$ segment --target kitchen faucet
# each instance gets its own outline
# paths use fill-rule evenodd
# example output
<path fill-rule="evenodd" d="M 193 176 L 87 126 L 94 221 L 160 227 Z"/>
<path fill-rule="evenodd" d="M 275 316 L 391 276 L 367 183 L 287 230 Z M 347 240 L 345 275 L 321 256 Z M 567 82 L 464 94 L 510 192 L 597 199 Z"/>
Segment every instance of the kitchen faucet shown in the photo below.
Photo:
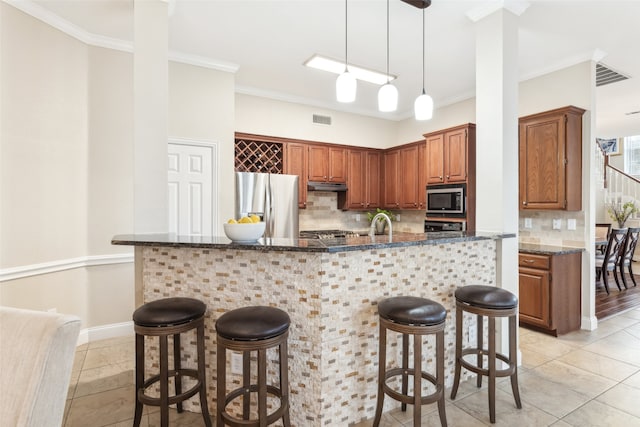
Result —
<path fill-rule="evenodd" d="M 389 239 L 391 242 L 392 236 L 392 227 L 391 220 L 387 214 L 380 212 L 375 215 L 372 220 L 369 235 L 373 239 L 375 235 L 375 227 L 377 219 L 380 217 L 384 218 L 389 228 Z"/>

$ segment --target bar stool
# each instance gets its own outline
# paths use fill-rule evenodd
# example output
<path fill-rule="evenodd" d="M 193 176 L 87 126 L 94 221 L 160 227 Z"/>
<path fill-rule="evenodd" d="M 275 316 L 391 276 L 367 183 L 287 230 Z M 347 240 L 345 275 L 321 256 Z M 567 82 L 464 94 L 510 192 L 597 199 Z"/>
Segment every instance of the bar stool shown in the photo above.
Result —
<path fill-rule="evenodd" d="M 222 315 L 216 322 L 217 344 L 217 414 L 216 427 L 227 425 L 258 426 L 263 427 L 273 423 L 281 418 L 285 427 L 290 427 L 289 408 L 288 373 L 288 357 L 287 342 L 290 319 L 287 313 L 277 308 L 261 306 L 252 306 L 232 310 Z M 241 352 L 243 359 L 242 373 L 243 379 L 242 386 L 233 390 L 226 394 L 226 350 Z M 267 366 L 266 350 L 277 346 L 279 350 L 279 387 L 268 385 L 266 380 Z M 228 413 L 226 409 L 229 404 L 238 397 L 242 397 L 242 419 L 237 418 Z M 251 384 L 250 353 L 257 350 L 257 384 Z M 270 414 L 267 413 L 267 395 L 276 396 L 280 401 L 280 406 Z M 250 419 L 251 393 L 257 393 L 258 419 Z"/>
<path fill-rule="evenodd" d="M 380 323 L 378 393 L 376 410 L 373 426 L 378 426 L 381 419 L 385 394 L 401 403 L 402 411 L 406 411 L 406 404 L 413 404 L 413 427 L 421 426 L 421 405 L 437 401 L 441 425 L 447 427 L 445 408 L 444 387 L 444 333 L 446 314 L 445 308 L 438 303 L 424 298 L 408 296 L 398 296 L 379 301 L 378 308 Z M 386 369 L 386 341 L 387 329 L 402 334 L 402 367 Z M 422 336 L 436 334 L 436 375 L 434 376 L 422 370 Z M 402 393 L 393 389 L 387 384 L 387 380 L 397 376 L 402 376 Z M 435 386 L 435 391 L 427 396 L 421 396 L 422 390 L 422 379 L 429 381 Z M 414 357 L 413 368 L 408 368 L 409 348 L 408 336 L 413 335 L 413 353 Z M 408 394 L 408 376 L 413 376 L 413 396 Z"/>
<path fill-rule="evenodd" d="M 461 369 L 463 367 L 477 374 L 477 388 L 481 387 L 482 381 L 482 376 L 487 376 L 489 380 L 489 406 L 491 423 L 495 423 L 495 385 L 496 377 L 510 376 L 512 390 L 518 410 L 522 408 L 519 392 L 517 378 L 516 320 L 518 301 L 517 297 L 509 291 L 491 286 L 479 285 L 472 285 L 459 288 L 455 291 L 456 305 L 456 350 L 454 383 L 451 394 L 451 399 L 455 398 L 459 384 Z M 509 357 L 496 352 L 495 333 L 495 320 L 500 317 L 509 317 Z M 463 315 L 465 311 L 477 315 L 477 347 L 462 349 L 463 323 Z M 483 349 L 483 316 L 488 317 L 488 349 Z M 508 364 L 507 368 L 500 370 L 496 369 L 496 358 Z M 477 357 L 475 364 L 465 360 L 463 356 L 474 353 Z M 488 358 L 488 368 L 483 368 L 483 359 L 486 354 Z"/>
<path fill-rule="evenodd" d="M 169 405 L 176 404 L 178 413 L 183 412 L 182 402 L 199 393 L 201 410 L 206 426 L 211 427 L 211 421 L 207 405 L 205 372 L 204 329 L 204 315 L 207 307 L 203 302 L 190 298 L 174 297 L 154 301 L 143 305 L 134 311 L 133 318 L 136 337 L 136 371 L 135 375 L 136 391 L 136 403 L 133 427 L 139 427 L 141 419 L 143 404 L 161 407 L 161 427 L 169 426 Z M 181 368 L 180 334 L 188 331 L 196 328 L 197 354 L 197 370 Z M 159 359 L 160 373 L 145 380 L 145 336 L 159 336 L 160 354 Z M 168 348 L 168 335 L 173 335 L 173 349 L 174 369 L 169 371 Z M 193 378 L 196 382 L 194 386 L 186 391 L 182 391 L 182 376 Z M 159 382 L 160 397 L 152 397 L 144 392 L 156 382 Z M 169 377 L 174 377 L 175 395 L 169 395 Z"/>

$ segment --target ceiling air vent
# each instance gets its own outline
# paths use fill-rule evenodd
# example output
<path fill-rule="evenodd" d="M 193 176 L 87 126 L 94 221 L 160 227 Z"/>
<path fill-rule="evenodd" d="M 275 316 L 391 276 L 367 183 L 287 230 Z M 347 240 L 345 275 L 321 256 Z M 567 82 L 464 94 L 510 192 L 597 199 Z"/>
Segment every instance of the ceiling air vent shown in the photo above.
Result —
<path fill-rule="evenodd" d="M 619 73 L 615 71 L 600 63 L 596 64 L 596 86 L 601 86 L 612 83 L 628 79 L 629 77 Z"/>
<path fill-rule="evenodd" d="M 331 125 L 331 116 L 326 116 L 315 114 L 313 114 L 313 123 L 327 125 Z"/>

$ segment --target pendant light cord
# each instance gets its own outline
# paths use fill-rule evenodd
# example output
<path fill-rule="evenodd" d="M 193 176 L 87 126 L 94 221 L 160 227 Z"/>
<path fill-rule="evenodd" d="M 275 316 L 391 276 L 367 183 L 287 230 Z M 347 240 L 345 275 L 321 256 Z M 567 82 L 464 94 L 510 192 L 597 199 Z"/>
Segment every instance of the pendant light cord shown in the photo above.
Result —
<path fill-rule="evenodd" d="M 387 46 L 386 59 L 387 79 L 387 83 L 388 85 L 390 81 L 389 72 L 389 0 L 387 0 Z"/>
<path fill-rule="evenodd" d="M 422 83 L 423 87 L 422 89 L 422 93 L 425 94 L 425 8 L 423 8 L 422 11 Z"/>
<path fill-rule="evenodd" d="M 348 0 L 345 0 L 345 72 L 348 72 Z"/>

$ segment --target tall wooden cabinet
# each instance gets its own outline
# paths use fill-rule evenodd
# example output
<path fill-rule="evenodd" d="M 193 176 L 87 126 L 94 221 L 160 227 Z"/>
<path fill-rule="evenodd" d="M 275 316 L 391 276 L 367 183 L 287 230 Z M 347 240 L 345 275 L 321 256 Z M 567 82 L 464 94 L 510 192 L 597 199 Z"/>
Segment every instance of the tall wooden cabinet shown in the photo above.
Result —
<path fill-rule="evenodd" d="M 519 126 L 519 205 L 521 210 L 564 210 L 573 211 L 582 209 L 582 116 L 585 110 L 572 106 L 561 108 L 520 118 Z"/>
<path fill-rule="evenodd" d="M 444 184 L 466 183 L 467 198 L 466 203 L 467 209 L 466 218 L 456 218 L 426 217 L 430 220 L 457 221 L 466 221 L 467 230 L 475 230 L 476 181 L 475 177 L 476 153 L 476 135 L 475 124 L 468 123 L 463 125 L 425 134 L 424 177 L 425 186 Z M 422 201 L 424 208 L 427 204 Z"/>
<path fill-rule="evenodd" d="M 341 208 L 346 209 L 367 209 L 380 207 L 381 191 L 380 192 L 382 178 L 381 171 L 381 155 L 379 151 L 367 149 L 350 149 L 348 152 L 348 163 L 346 204 Z"/>
<path fill-rule="evenodd" d="M 520 323 L 554 335 L 563 334 L 580 328 L 581 316 L 581 252 L 547 254 L 526 252 L 521 250 L 519 254 L 519 315 Z"/>
<path fill-rule="evenodd" d="M 384 153 L 383 168 L 384 172 L 383 173 L 383 204 L 386 209 L 400 209 L 400 199 L 401 187 L 400 183 L 401 159 L 400 149 L 393 149 Z"/>
<path fill-rule="evenodd" d="M 285 174 L 298 175 L 299 179 L 298 204 L 299 208 L 306 208 L 307 194 L 307 178 L 308 157 L 307 153 L 308 147 L 306 144 L 298 143 L 286 143 Z"/>

